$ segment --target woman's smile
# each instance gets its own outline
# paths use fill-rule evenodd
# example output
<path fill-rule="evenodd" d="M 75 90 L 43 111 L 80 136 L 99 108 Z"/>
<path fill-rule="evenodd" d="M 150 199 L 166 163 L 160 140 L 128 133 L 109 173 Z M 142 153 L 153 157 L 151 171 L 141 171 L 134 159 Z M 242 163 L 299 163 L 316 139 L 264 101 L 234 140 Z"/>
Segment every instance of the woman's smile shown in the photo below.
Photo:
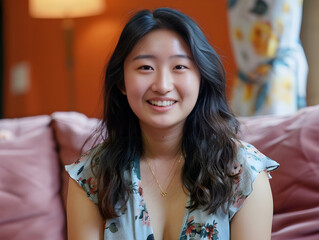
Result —
<path fill-rule="evenodd" d="M 165 107 L 173 105 L 176 101 L 164 100 L 162 101 L 158 100 L 160 101 L 153 100 L 149 100 L 151 101 L 147 101 L 152 105 L 161 107 Z"/>

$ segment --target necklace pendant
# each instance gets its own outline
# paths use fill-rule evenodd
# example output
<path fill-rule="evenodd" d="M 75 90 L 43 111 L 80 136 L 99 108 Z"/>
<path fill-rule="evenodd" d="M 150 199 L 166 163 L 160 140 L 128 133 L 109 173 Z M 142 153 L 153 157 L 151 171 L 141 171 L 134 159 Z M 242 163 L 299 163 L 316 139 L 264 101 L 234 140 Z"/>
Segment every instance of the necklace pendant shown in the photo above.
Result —
<path fill-rule="evenodd" d="M 161 192 L 161 196 L 164 197 L 168 196 L 167 195 L 167 192 Z"/>

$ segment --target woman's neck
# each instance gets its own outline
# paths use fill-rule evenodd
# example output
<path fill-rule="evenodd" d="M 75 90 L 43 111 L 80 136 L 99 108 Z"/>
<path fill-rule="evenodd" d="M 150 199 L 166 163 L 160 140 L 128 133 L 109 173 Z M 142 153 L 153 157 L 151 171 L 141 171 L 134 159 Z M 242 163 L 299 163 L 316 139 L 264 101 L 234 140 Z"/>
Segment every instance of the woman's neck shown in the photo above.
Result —
<path fill-rule="evenodd" d="M 144 152 L 143 157 L 152 159 L 169 160 L 174 159 L 181 154 L 181 147 L 183 132 L 183 127 L 179 125 L 172 127 L 168 129 L 163 129 L 151 128 L 147 126 L 142 126 L 141 124 L 141 129 L 143 145 Z"/>

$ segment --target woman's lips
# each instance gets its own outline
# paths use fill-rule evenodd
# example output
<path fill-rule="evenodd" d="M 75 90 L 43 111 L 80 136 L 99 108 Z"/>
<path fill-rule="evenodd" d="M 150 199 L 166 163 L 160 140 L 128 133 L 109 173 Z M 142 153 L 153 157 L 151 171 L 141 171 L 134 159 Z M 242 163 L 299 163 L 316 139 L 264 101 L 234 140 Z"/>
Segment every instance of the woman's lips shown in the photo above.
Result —
<path fill-rule="evenodd" d="M 152 109 L 158 112 L 164 112 L 169 110 L 172 109 L 177 101 L 173 99 L 151 99 L 147 101 Z"/>

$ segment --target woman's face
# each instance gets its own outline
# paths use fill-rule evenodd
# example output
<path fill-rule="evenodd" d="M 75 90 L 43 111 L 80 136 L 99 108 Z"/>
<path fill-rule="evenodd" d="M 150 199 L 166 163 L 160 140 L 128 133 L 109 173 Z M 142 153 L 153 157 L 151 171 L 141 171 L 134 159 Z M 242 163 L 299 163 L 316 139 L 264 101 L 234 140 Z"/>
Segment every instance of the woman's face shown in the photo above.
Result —
<path fill-rule="evenodd" d="M 178 125 L 183 126 L 186 119 L 194 107 L 198 97 L 200 85 L 200 73 L 194 61 L 190 50 L 188 46 L 178 34 L 169 30 L 160 29 L 152 31 L 142 38 L 135 46 L 125 60 L 124 65 L 124 76 L 125 88 L 122 92 L 127 95 L 128 102 L 132 110 L 139 119 L 141 127 L 146 126 L 156 128 L 169 128 Z"/>

